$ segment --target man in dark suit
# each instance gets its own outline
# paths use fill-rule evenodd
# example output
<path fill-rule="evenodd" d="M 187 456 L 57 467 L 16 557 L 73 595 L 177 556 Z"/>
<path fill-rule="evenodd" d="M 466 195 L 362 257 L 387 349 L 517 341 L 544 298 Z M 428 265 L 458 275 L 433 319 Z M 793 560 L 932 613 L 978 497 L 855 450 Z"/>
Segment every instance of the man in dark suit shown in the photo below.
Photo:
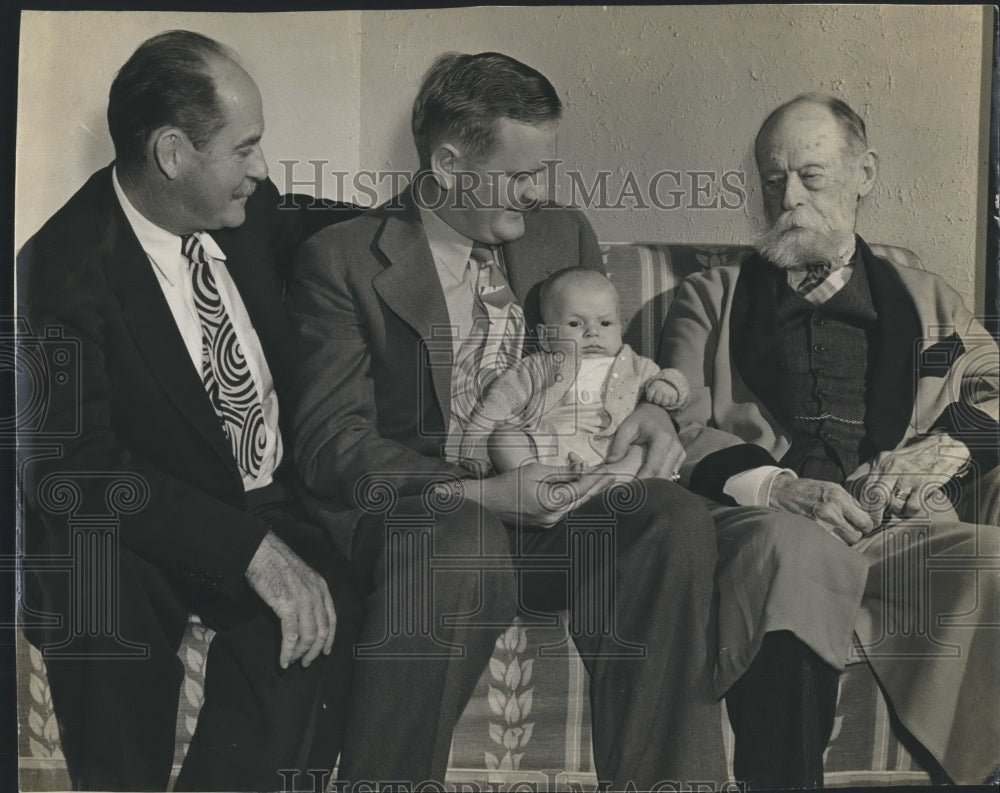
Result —
<path fill-rule="evenodd" d="M 207 661 L 204 705 L 175 789 L 275 790 L 296 770 L 333 768 L 342 736 L 352 648 L 361 614 L 351 568 L 318 528 L 308 524 L 286 487 L 289 466 L 282 436 L 296 345 L 283 306 L 278 267 L 304 232 L 297 212 L 280 210 L 260 146 L 263 122 L 259 91 L 228 49 L 199 34 L 175 30 L 144 42 L 120 70 L 111 89 L 107 116 L 117 161 L 94 175 L 24 247 L 19 258 L 20 312 L 46 343 L 57 339 L 71 355 L 76 381 L 35 396 L 47 400 L 44 418 L 22 436 L 27 634 L 44 653 L 62 746 L 74 788 L 108 790 L 164 790 L 170 777 L 182 666 L 176 654 L 191 613 L 216 630 Z M 70 575 L 40 569 L 42 560 L 72 560 Z M 54 454 L 45 446 L 47 437 L 62 441 Z M 89 527 L 82 515 L 105 516 Z"/>
<path fill-rule="evenodd" d="M 760 789 L 822 786 L 825 749 L 834 728 L 839 678 L 856 636 L 912 751 L 933 775 L 962 784 L 983 783 L 995 768 L 1000 747 L 998 593 L 998 356 L 996 343 L 942 278 L 878 257 L 855 231 L 859 202 L 874 188 L 878 162 L 858 113 L 836 97 L 808 93 L 779 106 L 758 132 L 755 149 L 768 225 L 755 257 L 691 276 L 679 287 L 665 324 L 660 361 L 683 370 L 692 383 L 692 401 L 677 417 L 688 454 L 682 473 L 692 489 L 718 501 L 720 634 L 717 682 L 736 735 L 736 779 Z"/>
<path fill-rule="evenodd" d="M 580 212 L 539 202 L 538 179 L 553 154 L 561 104 L 550 82 L 534 69 L 499 53 L 442 55 L 426 74 L 413 108 L 413 131 L 422 169 L 406 192 L 366 215 L 319 233 L 303 246 L 288 287 L 306 355 L 295 433 L 296 459 L 317 515 L 326 514 L 336 541 L 366 576 L 367 614 L 361 645 L 385 649 L 379 657 L 357 657 L 350 729 L 340 768 L 344 779 L 442 779 L 453 727 L 490 656 L 497 630 L 514 616 L 517 605 L 536 614 L 570 607 L 570 632 L 591 674 L 596 772 L 616 789 L 647 789 L 664 780 L 718 784 L 725 779 L 719 712 L 709 674 L 715 546 L 710 522 L 700 502 L 667 480 L 647 478 L 628 495 L 598 497 L 610 480 L 600 472 L 579 479 L 536 462 L 499 476 L 474 477 L 456 455 L 472 406 L 495 371 L 520 354 L 527 328 L 538 322 L 537 286 L 549 274 L 571 265 L 603 269 L 594 233 Z M 643 405 L 620 427 L 610 456 L 620 459 L 633 441 L 648 446 L 643 476 L 671 475 L 682 457 L 668 414 L 654 405 Z M 398 611 L 400 587 L 414 581 L 433 582 L 433 588 L 409 589 L 412 613 Z M 356 509 L 337 520 L 331 513 L 346 506 Z M 400 629 L 423 619 L 424 632 Z"/>

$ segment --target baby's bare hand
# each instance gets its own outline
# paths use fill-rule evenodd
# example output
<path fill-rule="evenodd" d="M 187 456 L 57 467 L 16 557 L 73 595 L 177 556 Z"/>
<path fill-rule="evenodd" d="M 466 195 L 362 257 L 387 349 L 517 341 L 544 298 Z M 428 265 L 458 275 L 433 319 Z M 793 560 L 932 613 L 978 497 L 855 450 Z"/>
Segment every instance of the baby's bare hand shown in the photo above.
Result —
<path fill-rule="evenodd" d="M 567 463 L 571 472 L 575 474 L 584 474 L 588 469 L 588 465 L 579 455 L 572 451 L 567 454 Z"/>
<path fill-rule="evenodd" d="M 647 401 L 666 409 L 670 409 L 678 404 L 680 397 L 678 390 L 670 384 L 661 380 L 655 380 L 645 386 L 645 395 Z"/>

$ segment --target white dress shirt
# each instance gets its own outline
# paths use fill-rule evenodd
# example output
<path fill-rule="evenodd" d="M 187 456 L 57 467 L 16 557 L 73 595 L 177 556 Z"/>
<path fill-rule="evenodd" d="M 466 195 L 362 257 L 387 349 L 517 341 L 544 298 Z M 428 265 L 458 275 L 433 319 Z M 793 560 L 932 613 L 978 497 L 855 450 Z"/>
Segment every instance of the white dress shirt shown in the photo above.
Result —
<path fill-rule="evenodd" d="M 202 371 L 202 336 L 201 325 L 194 300 L 188 260 L 181 252 L 181 238 L 151 222 L 136 209 L 127 198 L 113 168 L 112 175 L 114 191 L 129 223 L 149 260 L 192 363 L 200 379 Z M 207 231 L 196 234 L 210 260 L 209 265 L 222 300 L 244 354 L 263 409 L 266 441 L 260 470 L 256 476 L 243 476 L 244 490 L 252 490 L 269 485 L 282 458 L 283 450 L 278 424 L 278 402 L 271 374 L 258 337 L 237 289 L 225 265 L 226 256 Z"/>

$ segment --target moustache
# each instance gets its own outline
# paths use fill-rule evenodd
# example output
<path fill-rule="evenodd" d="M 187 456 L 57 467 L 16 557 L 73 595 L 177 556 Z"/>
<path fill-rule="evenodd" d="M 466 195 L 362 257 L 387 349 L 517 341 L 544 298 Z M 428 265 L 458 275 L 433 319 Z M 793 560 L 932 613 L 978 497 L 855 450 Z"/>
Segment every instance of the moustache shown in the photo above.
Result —
<path fill-rule="evenodd" d="M 251 181 L 248 186 L 243 188 L 233 195 L 236 200 L 240 199 L 249 198 L 255 191 L 257 187 L 257 183 L 255 181 Z"/>
<path fill-rule="evenodd" d="M 809 217 L 804 217 L 802 212 L 797 209 L 786 212 L 781 215 L 773 222 L 768 230 L 768 233 L 778 235 L 798 229 L 817 230 L 815 224 L 811 223 Z"/>

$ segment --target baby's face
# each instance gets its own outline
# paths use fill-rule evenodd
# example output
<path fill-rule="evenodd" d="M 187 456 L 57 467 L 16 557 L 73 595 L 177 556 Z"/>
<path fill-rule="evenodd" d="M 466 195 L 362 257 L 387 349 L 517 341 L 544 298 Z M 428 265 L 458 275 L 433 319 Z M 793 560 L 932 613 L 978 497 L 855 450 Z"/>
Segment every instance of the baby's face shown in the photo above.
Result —
<path fill-rule="evenodd" d="M 585 283 L 572 281 L 564 282 L 552 291 L 542 309 L 545 325 L 558 327 L 558 339 L 574 341 L 582 357 L 615 356 L 622 347 L 621 325 L 616 291 L 610 283 L 602 284 L 589 280 Z"/>

